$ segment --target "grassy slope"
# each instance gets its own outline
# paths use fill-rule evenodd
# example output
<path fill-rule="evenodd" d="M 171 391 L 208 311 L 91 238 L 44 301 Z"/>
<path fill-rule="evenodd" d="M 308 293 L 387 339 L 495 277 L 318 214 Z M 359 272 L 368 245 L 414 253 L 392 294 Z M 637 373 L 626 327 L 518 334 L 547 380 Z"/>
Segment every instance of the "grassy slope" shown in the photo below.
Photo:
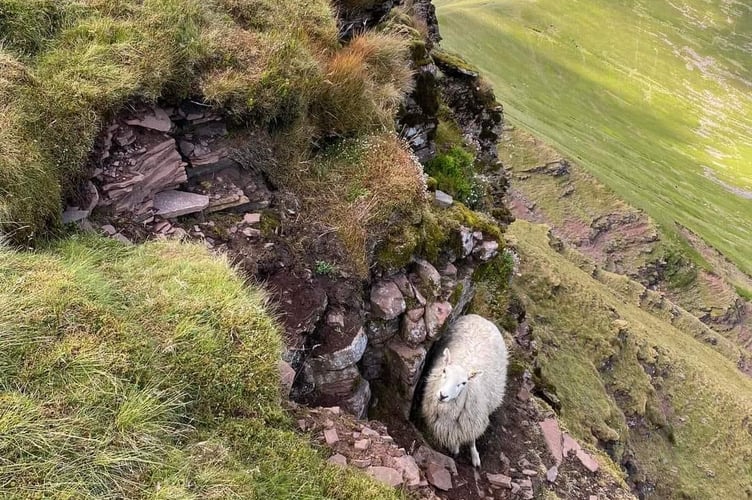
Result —
<path fill-rule="evenodd" d="M 0 0 L 0 232 L 23 244 L 59 225 L 62 196 L 82 178 L 86 159 L 105 120 L 129 102 L 201 98 L 238 122 L 255 124 L 285 135 L 283 142 L 299 157 L 305 157 L 314 138 L 333 133 L 348 136 L 393 127 L 393 116 L 413 77 L 406 63 L 409 53 L 406 37 L 397 33 L 365 34 L 344 48 L 339 45 L 335 18 L 328 0 L 219 0 L 208 2 L 197 0 Z"/>
<path fill-rule="evenodd" d="M 752 30 L 752 9 L 739 2 L 616 2 L 589 0 L 579 2 L 503 0 L 436 0 L 445 46 L 458 52 L 482 69 L 492 82 L 509 116 L 582 164 L 627 201 L 643 209 L 674 235 L 674 220 L 684 224 L 732 260 L 749 274 L 752 270 L 746 243 L 752 239 L 752 200 L 734 195 L 704 175 L 703 166 L 710 167 L 721 180 L 745 189 L 752 188 L 752 113 L 750 37 Z"/>
<path fill-rule="evenodd" d="M 91 498 L 95 497 L 156 498 L 390 498 L 396 494 L 360 474 L 327 465 L 305 438 L 295 434 L 281 406 L 277 367 L 281 346 L 280 332 L 266 310 L 266 300 L 258 290 L 247 288 L 224 259 L 209 256 L 203 247 L 173 243 L 152 243 L 132 248 L 94 237 L 72 238 L 42 253 L 16 253 L 0 249 L 0 432 L 0 496 L 4 498 Z"/>
<path fill-rule="evenodd" d="M 752 380 L 741 374 L 731 362 L 706 344 L 696 341 L 666 321 L 676 314 L 652 314 L 640 303 L 661 300 L 656 296 L 646 298 L 642 287 L 624 277 L 601 271 L 597 272 L 572 250 L 559 254 L 550 247 L 546 227 L 518 220 L 508 229 L 520 252 L 522 277 L 517 280 L 515 289 L 524 299 L 535 337 L 540 347 L 539 358 L 543 378 L 554 387 L 562 405 L 561 416 L 572 431 L 582 439 L 603 444 L 616 443 L 614 450 L 620 459 L 624 450 L 619 443 L 628 442 L 645 480 L 656 483 L 655 498 L 737 498 L 752 490 L 752 434 L 748 416 L 752 411 Z"/>

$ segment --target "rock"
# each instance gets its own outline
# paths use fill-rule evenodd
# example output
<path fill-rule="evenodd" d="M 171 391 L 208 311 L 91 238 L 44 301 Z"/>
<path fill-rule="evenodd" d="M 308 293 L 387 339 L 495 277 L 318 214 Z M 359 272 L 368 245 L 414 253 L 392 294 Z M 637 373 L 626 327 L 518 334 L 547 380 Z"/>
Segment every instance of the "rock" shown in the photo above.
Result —
<path fill-rule="evenodd" d="M 327 460 L 328 463 L 336 465 L 343 466 L 343 467 L 347 465 L 347 458 L 343 455 L 338 453 L 330 457 Z"/>
<path fill-rule="evenodd" d="M 361 366 L 361 372 L 364 378 L 370 381 L 380 378 L 383 373 L 385 353 L 382 346 L 369 345 L 366 350 L 363 357 L 360 362 Z"/>
<path fill-rule="evenodd" d="M 442 208 L 449 208 L 453 204 L 453 200 L 452 196 L 440 190 L 436 190 L 434 194 L 434 204 Z"/>
<path fill-rule="evenodd" d="M 344 406 L 348 412 L 349 412 L 359 419 L 364 419 L 367 415 L 368 409 L 371 397 L 371 391 L 369 382 L 363 378 L 360 378 L 360 380 L 349 398 L 344 401 Z"/>
<path fill-rule="evenodd" d="M 377 466 L 372 466 L 367 468 L 367 473 L 379 481 L 393 487 L 396 487 L 402 484 L 402 474 L 395 469 L 389 467 Z"/>
<path fill-rule="evenodd" d="M 332 406 L 332 407 L 325 408 L 327 412 L 332 414 L 335 415 L 339 415 L 341 414 L 341 410 L 339 406 Z"/>
<path fill-rule="evenodd" d="M 125 245 L 133 245 L 132 241 L 122 234 L 121 233 L 117 233 L 110 237 L 113 239 Z"/>
<path fill-rule="evenodd" d="M 423 318 L 425 310 L 424 308 L 415 308 L 417 309 L 412 309 L 408 310 L 406 314 L 408 319 L 411 321 L 416 322 Z"/>
<path fill-rule="evenodd" d="M 261 236 L 261 231 L 257 229 L 253 228 L 243 228 L 241 232 L 243 235 L 249 238 L 257 238 Z"/>
<path fill-rule="evenodd" d="M 415 263 L 415 272 L 420 281 L 418 289 L 427 299 L 433 300 L 439 293 L 441 289 L 441 276 L 434 266 L 425 260 L 419 259 Z"/>
<path fill-rule="evenodd" d="M 368 339 L 363 328 L 360 328 L 347 346 L 334 352 L 322 355 L 309 359 L 309 363 L 314 370 L 321 370 L 332 371 L 341 370 L 358 362 L 362 357 L 368 343 Z"/>
<path fill-rule="evenodd" d="M 532 481 L 529 479 L 522 479 L 518 481 L 519 484 L 522 489 L 531 489 L 532 487 Z"/>
<path fill-rule="evenodd" d="M 548 418 L 539 423 L 544 439 L 549 450 L 555 461 L 556 465 L 560 465 L 563 459 L 562 434 L 559 427 L 558 422 L 555 418 Z"/>
<path fill-rule="evenodd" d="M 421 445 L 415 453 L 414 458 L 421 468 L 426 469 L 428 468 L 430 464 L 435 464 L 445 468 L 453 475 L 457 475 L 458 473 L 454 459 L 432 449 L 426 445 Z"/>
<path fill-rule="evenodd" d="M 461 258 L 464 258 L 468 256 L 472 253 L 474 246 L 474 240 L 472 232 L 468 227 L 460 226 Z"/>
<path fill-rule="evenodd" d="M 523 469 L 522 472 L 523 475 L 531 477 L 533 476 L 537 476 L 537 471 L 530 469 Z"/>
<path fill-rule="evenodd" d="M 428 338 L 433 339 L 437 337 L 440 332 L 442 327 L 446 322 L 452 311 L 452 305 L 448 302 L 435 302 L 426 306 L 425 313 L 425 322 Z"/>
<path fill-rule="evenodd" d="M 395 468 L 402 472 L 404 482 L 409 486 L 417 486 L 421 483 L 420 470 L 414 458 L 408 454 L 395 459 Z"/>
<path fill-rule="evenodd" d="M 259 213 L 246 213 L 243 218 L 243 223 L 246 224 L 256 224 L 260 223 L 261 218 L 261 214 Z"/>
<path fill-rule="evenodd" d="M 426 357 L 426 349 L 421 346 L 409 346 L 398 340 L 394 340 L 387 345 L 387 356 L 390 362 L 389 365 L 402 383 L 408 386 L 414 386 L 420 376 Z"/>
<path fill-rule="evenodd" d="M 75 223 L 85 219 L 89 216 L 90 212 L 87 210 L 73 210 L 69 209 L 62 213 L 62 220 L 63 224 Z"/>
<path fill-rule="evenodd" d="M 339 329 L 344 328 L 345 323 L 344 320 L 344 314 L 340 311 L 330 311 L 326 317 L 326 324 Z"/>
<path fill-rule="evenodd" d="M 511 486 L 512 494 L 514 495 L 520 492 L 521 488 L 519 484 L 515 482 L 512 482 Z"/>
<path fill-rule="evenodd" d="M 495 474 L 487 473 L 486 476 L 491 485 L 501 488 L 501 487 L 511 489 L 512 478 L 503 474 Z"/>
<path fill-rule="evenodd" d="M 166 219 L 175 218 L 184 215 L 199 212 L 208 207 L 209 203 L 209 199 L 207 196 L 175 190 L 171 190 L 158 193 L 154 196 L 154 207 L 157 211 L 157 214 Z"/>
<path fill-rule="evenodd" d="M 366 436 L 375 437 L 379 437 L 380 435 L 378 432 L 368 427 L 364 427 L 362 430 L 362 434 Z"/>
<path fill-rule="evenodd" d="M 286 362 L 280 359 L 279 364 L 280 376 L 281 384 L 283 389 L 283 393 L 285 396 L 289 395 L 293 385 L 296 374 L 295 370 Z"/>
<path fill-rule="evenodd" d="M 548 470 L 546 474 L 546 478 L 548 482 L 553 483 L 555 482 L 558 476 L 558 466 L 554 465 L 549 469 Z"/>
<path fill-rule="evenodd" d="M 599 500 L 597 495 L 590 495 L 589 498 L 589 500 Z"/>
<path fill-rule="evenodd" d="M 311 369 L 310 364 L 307 362 L 303 365 L 307 375 L 309 374 L 318 393 L 337 398 L 348 398 L 352 396 L 353 389 L 361 378 L 360 374 L 356 366 L 352 365 L 342 370 L 334 371 L 318 371 Z"/>
<path fill-rule="evenodd" d="M 456 266 L 452 263 L 448 263 L 439 271 L 442 276 L 454 279 L 456 279 L 458 271 Z"/>
<path fill-rule="evenodd" d="M 382 281 L 373 286 L 371 290 L 370 300 L 372 313 L 375 317 L 387 320 L 395 319 L 406 310 L 406 304 L 403 296 L 396 284 L 391 281 Z"/>
<path fill-rule="evenodd" d="M 117 232 L 117 231 L 113 225 L 107 224 L 108 225 L 104 225 L 100 228 L 103 233 L 109 236 L 114 236 Z"/>
<path fill-rule="evenodd" d="M 189 235 L 188 234 L 183 228 L 178 227 L 176 228 L 175 228 L 172 234 L 171 233 L 172 238 L 176 239 L 181 240 L 187 239 Z"/>
<path fill-rule="evenodd" d="M 352 465 L 359 468 L 364 468 L 368 467 L 372 464 L 372 460 L 370 459 L 352 459 L 351 461 L 351 465 Z"/>
<path fill-rule="evenodd" d="M 367 336 L 370 344 L 382 344 L 393 338 L 399 330 L 400 323 L 398 318 L 389 321 L 377 320 L 372 320 L 367 323 L 366 328 Z"/>
<path fill-rule="evenodd" d="M 324 429 L 324 436 L 327 446 L 331 446 L 338 442 L 339 438 L 336 429 L 332 428 L 328 429 Z"/>
<path fill-rule="evenodd" d="M 485 241 L 476 247 L 473 251 L 473 255 L 483 262 L 487 262 L 498 255 L 499 243 L 491 240 L 492 241 Z"/>
<path fill-rule="evenodd" d="M 401 336 L 410 345 L 417 345 L 421 343 L 425 340 L 427 335 L 425 322 L 420 318 L 416 321 L 411 320 L 408 316 L 404 316 L 402 321 Z"/>
<path fill-rule="evenodd" d="M 414 291 L 412 285 L 404 274 L 399 274 L 391 278 L 392 280 L 397 286 L 405 298 L 415 298 Z"/>
<path fill-rule="evenodd" d="M 599 465 L 597 461 L 593 457 L 583 450 L 579 449 L 576 454 L 576 456 L 585 468 L 594 473 L 598 471 Z"/>
<path fill-rule="evenodd" d="M 353 445 L 356 450 L 366 451 L 370 446 L 371 442 L 369 439 L 362 439 L 357 441 Z"/>
<path fill-rule="evenodd" d="M 163 132 L 169 132 L 173 125 L 168 114 L 162 108 L 156 107 L 144 112 L 142 117 L 126 120 L 127 124 L 131 125 Z"/>
<path fill-rule="evenodd" d="M 429 483 L 438 489 L 444 491 L 448 491 L 452 489 L 452 483 L 451 476 L 448 470 L 442 466 L 434 463 L 430 463 L 426 471 L 426 477 Z"/>

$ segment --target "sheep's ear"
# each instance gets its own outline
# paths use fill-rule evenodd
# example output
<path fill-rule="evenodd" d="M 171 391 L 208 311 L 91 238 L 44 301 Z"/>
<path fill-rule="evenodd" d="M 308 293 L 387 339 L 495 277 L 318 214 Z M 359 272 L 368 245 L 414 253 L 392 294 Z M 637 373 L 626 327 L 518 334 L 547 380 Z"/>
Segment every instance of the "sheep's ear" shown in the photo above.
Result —
<path fill-rule="evenodd" d="M 468 380 L 471 380 L 477 376 L 483 373 L 482 371 L 477 371 L 473 370 L 475 371 L 471 371 L 468 376 Z"/>
<path fill-rule="evenodd" d="M 444 359 L 444 367 L 445 367 L 451 364 L 451 357 L 450 352 L 448 348 L 445 348 L 443 353 Z"/>

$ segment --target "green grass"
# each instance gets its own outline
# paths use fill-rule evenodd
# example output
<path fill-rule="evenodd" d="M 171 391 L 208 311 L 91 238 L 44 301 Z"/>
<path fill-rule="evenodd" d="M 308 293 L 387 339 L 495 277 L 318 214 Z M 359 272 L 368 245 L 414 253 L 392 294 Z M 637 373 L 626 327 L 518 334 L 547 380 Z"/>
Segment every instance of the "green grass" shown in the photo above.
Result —
<path fill-rule="evenodd" d="M 349 46 L 340 47 L 333 9 L 327 0 L 218 0 L 210 2 L 191 0 L 0 0 L 0 231 L 16 243 L 26 243 L 58 226 L 63 196 L 85 176 L 85 162 L 106 119 L 130 102 L 165 100 L 171 103 L 188 97 L 203 99 L 239 124 L 253 124 L 286 136 L 280 142 L 291 143 L 304 158 L 313 140 L 327 135 L 348 136 L 393 127 L 393 115 L 413 78 L 408 66 L 409 40 L 397 32 L 357 37 Z"/>
<path fill-rule="evenodd" d="M 38 253 L 18 253 L 0 249 L 0 446 L 0 498 L 392 498 L 397 493 L 354 471 L 328 466 L 304 436 L 297 435 L 281 405 L 278 368 L 282 345 L 279 328 L 267 312 L 266 299 L 258 289 L 247 288 L 225 259 L 211 256 L 200 246 L 174 243 L 152 243 L 135 247 L 93 237 L 76 236 Z"/>
<path fill-rule="evenodd" d="M 752 238 L 752 200 L 733 194 L 704 174 L 705 166 L 723 181 L 744 190 L 752 189 L 752 95 L 750 88 L 752 12 L 741 3 L 682 0 L 678 2 L 616 2 L 601 0 L 568 1 L 546 0 L 436 0 L 445 48 L 461 53 L 491 80 L 508 116 L 578 162 L 628 202 L 647 211 L 673 237 L 677 238 L 675 220 L 692 230 L 747 272 L 752 274 L 752 264 L 747 247 Z"/>
<path fill-rule="evenodd" d="M 539 383 L 552 389 L 561 401 L 560 415 L 569 430 L 584 441 L 610 448 L 617 463 L 630 454 L 637 466 L 634 479 L 657 485 L 653 498 L 741 498 L 752 492 L 752 441 L 748 420 L 752 407 L 752 380 L 735 367 L 741 350 L 720 337 L 716 345 L 702 341 L 709 331 L 690 315 L 625 277 L 599 270 L 574 251 L 557 252 L 549 246 L 548 227 L 517 220 L 508 230 L 520 254 L 522 277 L 516 279 L 512 290 L 522 298 L 538 348 Z"/>

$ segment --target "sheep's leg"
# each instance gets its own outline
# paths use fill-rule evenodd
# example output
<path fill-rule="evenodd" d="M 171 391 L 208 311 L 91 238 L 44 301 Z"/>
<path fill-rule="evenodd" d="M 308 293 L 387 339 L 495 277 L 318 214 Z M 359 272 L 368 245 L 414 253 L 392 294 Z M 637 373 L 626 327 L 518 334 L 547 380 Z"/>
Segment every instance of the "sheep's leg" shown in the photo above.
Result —
<path fill-rule="evenodd" d="M 472 462 L 473 466 L 479 468 L 481 464 L 481 463 L 478 451 L 477 452 L 476 443 L 473 439 L 472 444 L 470 449 Z"/>
<path fill-rule="evenodd" d="M 458 455 L 460 450 L 459 445 L 454 445 L 451 450 L 451 453 L 455 456 L 457 456 Z"/>

